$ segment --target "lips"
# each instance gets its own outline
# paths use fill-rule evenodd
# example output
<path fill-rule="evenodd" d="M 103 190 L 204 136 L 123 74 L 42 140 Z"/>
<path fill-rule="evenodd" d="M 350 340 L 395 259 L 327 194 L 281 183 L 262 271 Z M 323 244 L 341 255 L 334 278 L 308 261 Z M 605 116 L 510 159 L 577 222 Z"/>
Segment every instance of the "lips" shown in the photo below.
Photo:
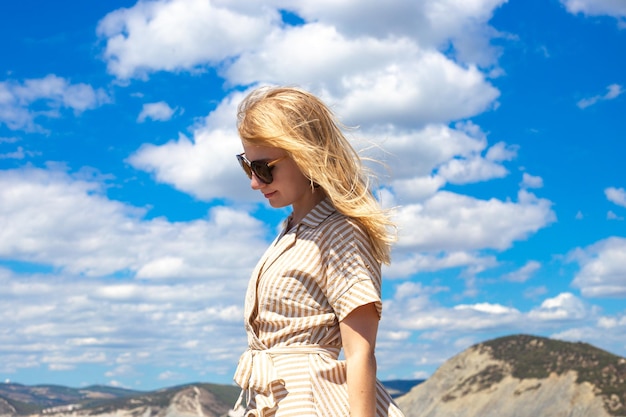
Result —
<path fill-rule="evenodd" d="M 275 190 L 274 192 L 266 193 L 264 193 L 264 197 L 266 198 L 270 198 L 277 193 L 276 192 Z"/>

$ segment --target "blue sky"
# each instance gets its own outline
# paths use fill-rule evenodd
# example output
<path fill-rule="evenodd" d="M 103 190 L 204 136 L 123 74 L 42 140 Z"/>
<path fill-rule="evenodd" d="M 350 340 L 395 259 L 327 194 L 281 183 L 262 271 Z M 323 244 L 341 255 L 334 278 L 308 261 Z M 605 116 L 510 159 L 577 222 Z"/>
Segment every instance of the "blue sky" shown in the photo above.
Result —
<path fill-rule="evenodd" d="M 384 308 L 377 348 L 380 379 L 426 378 L 444 361 L 474 343 L 509 334 L 527 333 L 593 344 L 622 356 L 626 355 L 626 116 L 626 5 L 610 0 L 434 0 L 262 2 L 197 0 L 78 2 L 24 1 L 3 4 L 0 14 L 0 302 L 0 379 L 28 384 L 53 383 L 77 387 L 98 383 L 145 390 L 196 381 L 230 383 L 239 354 L 247 345 L 242 326 L 243 293 L 251 270 L 288 210 L 271 210 L 251 188 L 233 156 L 242 149 L 235 130 L 235 108 L 247 90 L 261 84 L 296 84 L 319 94 L 350 127 L 350 139 L 364 155 L 384 162 L 370 165 L 379 177 L 377 191 L 384 205 L 394 208 L 399 234 L 391 266 L 384 269 Z"/>

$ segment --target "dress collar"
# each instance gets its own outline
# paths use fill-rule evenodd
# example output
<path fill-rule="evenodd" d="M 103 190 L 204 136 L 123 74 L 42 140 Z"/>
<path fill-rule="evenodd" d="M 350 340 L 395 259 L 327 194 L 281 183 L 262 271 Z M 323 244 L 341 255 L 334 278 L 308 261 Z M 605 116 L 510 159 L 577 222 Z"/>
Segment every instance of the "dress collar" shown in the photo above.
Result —
<path fill-rule="evenodd" d="M 315 228 L 333 213 L 337 210 L 335 208 L 332 204 L 328 197 L 326 197 L 320 202 L 302 219 L 301 224 L 305 225 L 308 227 Z"/>

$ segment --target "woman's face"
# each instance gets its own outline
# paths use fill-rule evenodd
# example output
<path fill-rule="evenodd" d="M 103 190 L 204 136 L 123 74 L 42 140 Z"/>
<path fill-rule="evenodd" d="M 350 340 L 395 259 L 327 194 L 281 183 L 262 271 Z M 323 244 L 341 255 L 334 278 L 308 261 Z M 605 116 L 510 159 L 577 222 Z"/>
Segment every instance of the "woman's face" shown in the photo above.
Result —
<path fill-rule="evenodd" d="M 294 161 L 291 158 L 287 157 L 273 165 L 272 174 L 273 180 L 270 184 L 266 184 L 261 181 L 253 174 L 250 180 L 252 189 L 260 191 L 268 201 L 271 206 L 275 208 L 281 208 L 291 205 L 296 216 L 300 213 L 304 215 L 317 204 L 318 200 L 316 193 L 312 192 L 310 181 L 303 175 Z M 272 147 L 258 146 L 243 142 L 245 157 L 250 161 L 272 161 L 286 156 L 288 154 L 283 149 Z"/>

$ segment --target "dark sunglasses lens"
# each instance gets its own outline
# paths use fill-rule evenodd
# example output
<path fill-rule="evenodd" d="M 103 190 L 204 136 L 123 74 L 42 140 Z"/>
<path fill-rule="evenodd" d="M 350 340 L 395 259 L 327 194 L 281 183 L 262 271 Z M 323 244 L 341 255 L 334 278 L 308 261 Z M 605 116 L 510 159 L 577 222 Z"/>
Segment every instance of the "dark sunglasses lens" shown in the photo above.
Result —
<path fill-rule="evenodd" d="M 242 168 L 248 177 L 251 178 L 252 174 L 251 168 L 250 167 L 242 155 L 237 155 L 237 158 Z"/>
<path fill-rule="evenodd" d="M 251 161 L 251 168 L 254 172 L 258 179 L 267 184 L 272 183 L 273 179 L 271 172 L 271 167 L 265 162 L 255 161 Z"/>

